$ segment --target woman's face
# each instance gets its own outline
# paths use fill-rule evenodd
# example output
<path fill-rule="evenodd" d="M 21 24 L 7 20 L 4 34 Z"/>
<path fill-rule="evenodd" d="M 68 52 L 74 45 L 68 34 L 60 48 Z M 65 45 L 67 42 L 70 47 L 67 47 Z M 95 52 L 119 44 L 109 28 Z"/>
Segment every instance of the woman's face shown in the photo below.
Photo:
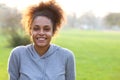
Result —
<path fill-rule="evenodd" d="M 35 46 L 40 47 L 48 47 L 50 44 L 51 38 L 52 40 L 53 32 L 53 25 L 50 19 L 44 16 L 37 16 L 33 21 L 31 28 L 31 32 L 30 33 L 33 41 L 35 45 Z"/>

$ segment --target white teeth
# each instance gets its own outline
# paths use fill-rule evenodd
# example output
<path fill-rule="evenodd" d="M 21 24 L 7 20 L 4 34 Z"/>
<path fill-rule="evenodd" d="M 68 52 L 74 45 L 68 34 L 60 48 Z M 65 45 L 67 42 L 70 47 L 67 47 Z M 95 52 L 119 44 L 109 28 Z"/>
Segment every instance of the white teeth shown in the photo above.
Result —
<path fill-rule="evenodd" d="M 45 38 L 36 38 L 39 40 L 45 40 Z"/>

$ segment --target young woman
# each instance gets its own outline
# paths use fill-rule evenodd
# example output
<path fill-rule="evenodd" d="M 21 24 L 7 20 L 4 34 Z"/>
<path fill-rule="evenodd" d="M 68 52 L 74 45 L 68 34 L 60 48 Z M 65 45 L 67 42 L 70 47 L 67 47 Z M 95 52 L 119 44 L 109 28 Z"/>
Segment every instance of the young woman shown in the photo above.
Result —
<path fill-rule="evenodd" d="M 28 8 L 26 12 L 23 14 L 22 23 L 25 28 L 28 32 L 32 39 L 33 43 L 25 46 L 19 46 L 15 48 L 11 51 L 11 54 L 9 60 L 8 70 L 10 78 L 10 80 L 75 80 L 75 61 L 73 53 L 69 50 L 61 47 L 54 44 L 50 43 L 52 38 L 56 33 L 59 28 L 60 28 L 62 23 L 64 19 L 64 16 L 63 11 L 59 5 L 54 1 L 50 1 L 46 2 L 42 2 L 37 5 L 32 6 Z"/>

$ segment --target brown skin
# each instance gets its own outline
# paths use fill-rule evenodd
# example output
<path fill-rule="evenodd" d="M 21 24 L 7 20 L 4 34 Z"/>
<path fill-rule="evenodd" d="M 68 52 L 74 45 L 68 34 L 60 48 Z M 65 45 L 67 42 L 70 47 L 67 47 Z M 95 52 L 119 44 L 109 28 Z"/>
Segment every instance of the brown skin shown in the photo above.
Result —
<path fill-rule="evenodd" d="M 48 47 L 49 49 L 51 38 L 52 40 L 53 32 L 53 25 L 51 19 L 48 18 L 44 16 L 37 16 L 33 21 L 31 28 L 30 34 L 32 39 L 34 43 L 34 46 L 38 54 L 41 56 L 45 54 L 46 51 L 47 53 Z"/>

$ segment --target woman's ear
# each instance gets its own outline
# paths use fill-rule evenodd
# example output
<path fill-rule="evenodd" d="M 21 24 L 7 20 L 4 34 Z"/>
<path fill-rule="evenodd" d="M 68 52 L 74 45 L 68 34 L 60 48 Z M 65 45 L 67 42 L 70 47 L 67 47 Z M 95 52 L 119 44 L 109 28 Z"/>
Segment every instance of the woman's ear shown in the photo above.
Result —
<path fill-rule="evenodd" d="M 30 37 L 32 34 L 31 26 L 30 25 L 29 32 Z"/>
<path fill-rule="evenodd" d="M 30 29 L 29 33 L 30 37 L 32 35 L 32 31 Z"/>

